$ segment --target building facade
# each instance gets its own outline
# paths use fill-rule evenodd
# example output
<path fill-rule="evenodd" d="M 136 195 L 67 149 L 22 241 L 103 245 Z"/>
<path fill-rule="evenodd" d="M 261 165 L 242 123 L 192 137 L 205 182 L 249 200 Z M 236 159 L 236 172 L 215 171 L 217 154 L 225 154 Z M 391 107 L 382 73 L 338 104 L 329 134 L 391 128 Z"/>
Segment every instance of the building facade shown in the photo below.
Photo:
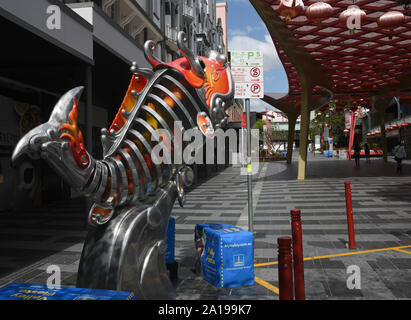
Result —
<path fill-rule="evenodd" d="M 186 30 L 189 46 L 198 54 L 206 54 L 209 48 L 223 52 L 217 45 L 222 38 L 217 29 L 215 0 L 169 0 L 107 0 L 85 1 L 63 0 L 1 0 L 0 5 L 0 26 L 6 46 L 2 48 L 2 55 L 0 79 L 0 104 L 2 111 L 0 135 L 0 211 L 41 205 L 71 198 L 74 194 L 43 160 L 34 161 L 27 159 L 16 167 L 10 163 L 12 151 L 17 142 L 27 131 L 48 119 L 54 105 L 65 92 L 77 86 L 85 87 L 79 106 L 79 125 L 84 134 L 87 150 L 99 159 L 102 155 L 100 136 L 101 129 L 109 126 L 123 100 L 131 76 L 129 69 L 134 60 L 139 67 L 150 67 L 144 56 L 143 43 L 150 39 L 157 43 L 156 55 L 159 59 L 168 62 L 178 57 L 176 39 L 178 30 Z"/>
<path fill-rule="evenodd" d="M 224 30 L 216 16 L 216 0 L 97 0 L 92 3 L 98 6 L 112 19 L 132 37 L 139 45 L 143 46 L 148 39 L 158 42 L 157 53 L 159 59 L 169 62 L 175 59 L 179 56 L 177 44 L 177 35 L 180 30 L 186 33 L 189 48 L 193 50 L 196 54 L 205 56 L 210 48 L 225 54 L 226 48 L 224 38 Z M 61 0 L 81 15 L 86 18 L 81 8 L 91 6 L 90 1 L 84 0 Z"/>
<path fill-rule="evenodd" d="M 384 109 L 384 118 L 385 136 L 388 154 L 391 154 L 394 147 L 401 141 L 405 142 L 405 147 L 407 154 L 407 159 L 411 159 L 411 91 L 405 92 L 400 95 L 391 98 Z M 373 147 L 382 147 L 381 134 L 381 116 L 380 111 L 373 108 L 362 117 L 361 122 L 361 126 L 362 141 L 367 142 Z"/>
<path fill-rule="evenodd" d="M 224 48 L 224 52 L 227 57 L 228 55 L 228 42 L 227 23 L 227 19 L 228 7 L 227 2 L 223 1 L 221 2 L 217 2 L 216 7 L 217 27 L 221 28 L 221 32 L 223 35 L 222 43 L 217 44 L 220 45 Z"/>

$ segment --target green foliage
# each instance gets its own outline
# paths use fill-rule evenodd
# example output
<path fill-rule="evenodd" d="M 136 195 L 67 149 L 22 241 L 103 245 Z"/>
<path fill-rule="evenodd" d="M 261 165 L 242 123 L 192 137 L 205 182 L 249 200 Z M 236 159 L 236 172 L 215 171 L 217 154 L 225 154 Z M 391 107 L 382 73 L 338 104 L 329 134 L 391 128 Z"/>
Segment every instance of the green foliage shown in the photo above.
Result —
<path fill-rule="evenodd" d="M 262 119 L 257 119 L 256 123 L 254 125 L 253 129 L 257 129 L 260 130 L 260 134 L 264 133 L 263 132 L 263 128 L 265 124 L 266 126 L 266 121 Z"/>
<path fill-rule="evenodd" d="M 317 135 L 321 136 L 324 131 L 324 126 L 326 122 L 330 128 L 330 134 L 334 139 L 334 143 L 343 143 L 345 140 L 345 136 L 344 132 L 345 126 L 345 120 L 344 111 L 334 111 L 326 110 L 323 112 L 321 112 L 321 115 L 318 115 L 318 110 L 316 113 L 316 117 L 310 122 L 310 126 L 309 133 L 312 140 Z M 328 114 L 328 117 L 325 115 Z"/>
<path fill-rule="evenodd" d="M 271 141 L 286 141 L 288 138 L 288 131 L 286 131 L 280 130 L 278 126 L 272 123 L 270 123 L 270 129 L 269 136 Z M 258 119 L 255 124 L 253 128 L 259 130 L 260 132 L 260 137 L 263 137 L 267 135 L 264 131 L 264 127 L 266 124 L 266 120 Z"/>

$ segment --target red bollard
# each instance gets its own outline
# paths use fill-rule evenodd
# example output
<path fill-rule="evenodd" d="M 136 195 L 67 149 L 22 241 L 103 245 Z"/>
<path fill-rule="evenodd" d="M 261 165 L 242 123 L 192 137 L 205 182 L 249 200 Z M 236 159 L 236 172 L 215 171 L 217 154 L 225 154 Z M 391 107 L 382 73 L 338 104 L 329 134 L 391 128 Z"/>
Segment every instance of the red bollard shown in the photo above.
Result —
<path fill-rule="evenodd" d="M 291 241 L 292 241 L 290 237 L 280 237 L 277 239 L 278 243 L 278 267 L 279 289 L 279 296 L 280 300 L 293 300 L 293 273 L 292 266 L 291 245 Z"/>
<path fill-rule="evenodd" d="M 303 250 L 302 232 L 301 219 L 301 211 L 298 209 L 292 209 L 291 212 L 292 239 L 293 261 L 294 273 L 295 295 L 295 300 L 305 300 L 305 292 L 304 273 Z"/>
<path fill-rule="evenodd" d="M 356 249 L 355 240 L 354 228 L 353 213 L 352 204 L 351 189 L 350 182 L 346 181 L 345 184 L 345 190 L 346 204 L 347 220 L 348 228 L 349 244 L 349 248 L 352 249 Z"/>

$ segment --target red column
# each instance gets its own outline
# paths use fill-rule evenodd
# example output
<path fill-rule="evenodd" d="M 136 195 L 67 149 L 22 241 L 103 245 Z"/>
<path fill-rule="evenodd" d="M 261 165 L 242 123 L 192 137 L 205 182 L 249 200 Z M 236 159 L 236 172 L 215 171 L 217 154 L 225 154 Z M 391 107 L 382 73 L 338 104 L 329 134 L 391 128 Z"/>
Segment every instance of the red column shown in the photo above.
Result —
<path fill-rule="evenodd" d="M 346 205 L 347 219 L 348 229 L 349 243 L 349 247 L 350 249 L 354 249 L 356 248 L 355 241 L 354 227 L 353 214 L 352 204 L 351 189 L 350 182 L 346 181 L 345 184 L 345 189 Z"/>
<path fill-rule="evenodd" d="M 303 250 L 302 232 L 301 219 L 301 211 L 298 209 L 292 209 L 291 212 L 292 239 L 293 261 L 294 273 L 295 295 L 295 300 L 305 300 L 305 292 L 304 273 Z"/>
<path fill-rule="evenodd" d="M 277 239 L 278 243 L 278 267 L 279 289 L 279 296 L 280 300 L 293 300 L 293 272 L 292 267 L 291 244 L 291 237 L 280 237 Z"/>

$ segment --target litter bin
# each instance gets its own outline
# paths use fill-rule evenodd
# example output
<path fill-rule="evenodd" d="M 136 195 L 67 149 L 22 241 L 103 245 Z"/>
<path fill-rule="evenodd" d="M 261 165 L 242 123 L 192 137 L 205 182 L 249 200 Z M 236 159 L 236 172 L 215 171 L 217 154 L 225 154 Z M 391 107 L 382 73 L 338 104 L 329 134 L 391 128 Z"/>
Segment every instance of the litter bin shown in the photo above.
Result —
<path fill-rule="evenodd" d="M 205 240 L 202 256 L 202 271 L 204 280 L 212 284 L 217 287 L 232 287 L 250 285 L 254 285 L 254 264 L 253 241 L 253 233 L 249 232 L 237 227 L 224 223 L 214 223 L 212 224 L 199 224 L 196 226 L 195 233 L 197 237 L 201 237 Z"/>

